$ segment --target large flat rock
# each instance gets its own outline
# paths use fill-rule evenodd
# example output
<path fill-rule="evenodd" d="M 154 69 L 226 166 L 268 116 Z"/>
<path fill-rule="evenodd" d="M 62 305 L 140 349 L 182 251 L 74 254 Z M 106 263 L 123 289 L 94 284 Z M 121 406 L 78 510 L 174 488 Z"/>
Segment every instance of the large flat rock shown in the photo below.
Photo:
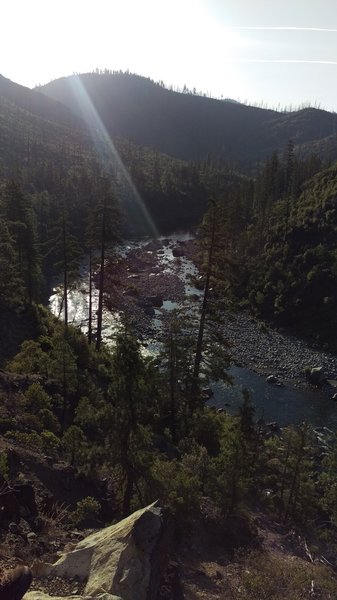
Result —
<path fill-rule="evenodd" d="M 31 591 L 24 596 L 23 600 L 124 600 L 118 596 L 112 595 L 107 593 L 103 593 L 93 597 L 91 596 L 82 596 L 76 595 L 66 596 L 50 596 L 44 592 L 38 591 Z"/>
<path fill-rule="evenodd" d="M 164 521 L 163 510 L 156 502 L 144 508 L 139 510 L 118 523 L 103 529 L 89 536 L 77 544 L 73 550 L 65 554 L 53 565 L 45 566 L 44 575 L 65 578 L 77 578 L 83 581 L 87 581 L 83 596 L 95 597 L 103 593 L 120 596 L 124 600 L 155 600 L 157 592 L 163 560 Z M 31 597 L 26 600 L 45 600 L 41 597 Z"/>

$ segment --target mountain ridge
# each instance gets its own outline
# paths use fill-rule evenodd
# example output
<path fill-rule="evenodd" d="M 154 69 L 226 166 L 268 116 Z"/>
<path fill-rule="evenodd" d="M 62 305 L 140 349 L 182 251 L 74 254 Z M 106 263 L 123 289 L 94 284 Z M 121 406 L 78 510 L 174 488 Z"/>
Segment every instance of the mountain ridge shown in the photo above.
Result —
<path fill-rule="evenodd" d="M 337 158 L 337 143 L 325 145 L 325 140 L 337 134 L 337 115 L 317 108 L 304 108 L 294 112 L 287 113 L 230 102 L 187 93 L 180 93 L 165 88 L 151 79 L 128 73 L 87 73 L 58 79 L 35 89 L 51 98 L 63 103 L 75 113 L 81 111 L 81 99 L 75 89 L 81 87 L 81 96 L 86 95 L 90 100 L 106 129 L 112 137 L 118 135 L 134 142 L 184 160 L 198 160 L 210 155 L 227 160 L 244 169 L 252 169 L 274 151 L 281 152 L 289 139 L 293 139 L 298 152 L 310 153 L 311 143 L 324 159 L 329 161 Z"/>
<path fill-rule="evenodd" d="M 66 106 L 62 103 L 49 98 L 46 101 L 46 95 L 36 90 L 32 90 L 26 86 L 16 83 L 0 74 L 0 97 L 6 98 L 9 101 L 30 113 L 38 116 L 52 122 L 56 122 L 60 124 L 73 127 L 82 125 L 79 118 Z"/>

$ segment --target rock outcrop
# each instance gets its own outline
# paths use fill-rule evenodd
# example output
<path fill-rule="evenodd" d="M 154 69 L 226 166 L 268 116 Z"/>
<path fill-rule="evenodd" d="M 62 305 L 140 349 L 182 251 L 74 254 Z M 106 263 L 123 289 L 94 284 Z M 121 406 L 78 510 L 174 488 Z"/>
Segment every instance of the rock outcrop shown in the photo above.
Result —
<path fill-rule="evenodd" d="M 1 526 L 12 521 L 16 523 L 19 522 L 21 517 L 30 520 L 34 519 L 38 514 L 35 497 L 35 492 L 33 486 L 29 484 L 16 484 L 10 487 L 0 475 L 0 485 L 2 485 L 5 493 L 0 496 L 0 524 Z"/>
<path fill-rule="evenodd" d="M 44 592 L 38 591 L 33 591 L 28 593 L 24 596 L 24 600 L 88 600 L 124 600 L 118 596 L 112 595 L 107 593 L 103 593 L 93 597 L 80 596 L 76 595 L 66 596 L 50 596 Z"/>
<path fill-rule="evenodd" d="M 155 600 L 159 586 L 161 573 L 165 563 L 165 547 L 167 539 L 163 510 L 156 502 L 147 507 L 139 510 L 115 525 L 105 528 L 89 536 L 80 542 L 69 552 L 65 554 L 53 565 L 46 565 L 43 575 L 65 578 L 77 578 L 83 581 L 87 581 L 83 596 L 97 597 L 100 593 L 120 596 L 124 600 Z M 26 600 L 44 600 L 41 598 L 30 598 Z"/>
<path fill-rule="evenodd" d="M 31 583 L 32 579 L 32 574 L 30 569 L 26 566 L 18 566 L 12 570 L 5 570 L 0 573 L 0 596 L 1 600 L 21 600 Z"/>

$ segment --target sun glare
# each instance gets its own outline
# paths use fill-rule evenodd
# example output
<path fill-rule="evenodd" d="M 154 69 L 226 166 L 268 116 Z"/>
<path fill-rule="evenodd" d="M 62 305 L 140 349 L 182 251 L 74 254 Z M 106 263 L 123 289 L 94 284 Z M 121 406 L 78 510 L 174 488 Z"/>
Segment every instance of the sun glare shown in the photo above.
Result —
<path fill-rule="evenodd" d="M 79 75 L 71 80 L 72 89 L 76 99 L 79 109 L 79 113 L 86 123 L 96 149 L 97 155 L 100 161 L 103 172 L 113 180 L 116 166 L 119 174 L 122 179 L 121 183 L 127 186 L 128 192 L 127 206 L 121 207 L 129 221 L 129 225 L 132 230 L 133 219 L 142 224 L 147 234 L 157 238 L 158 232 L 154 223 L 142 199 L 121 159 L 117 150 L 85 88 Z"/>

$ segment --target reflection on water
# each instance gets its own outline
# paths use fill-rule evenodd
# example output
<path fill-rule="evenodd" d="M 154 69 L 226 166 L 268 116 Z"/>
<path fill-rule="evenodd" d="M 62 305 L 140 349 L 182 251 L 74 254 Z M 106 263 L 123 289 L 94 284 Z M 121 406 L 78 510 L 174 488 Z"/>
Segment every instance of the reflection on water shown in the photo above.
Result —
<path fill-rule="evenodd" d="M 80 327 L 84 334 L 88 334 L 89 298 L 89 276 L 87 270 L 82 269 L 80 274 L 78 283 L 73 285 L 72 289 L 68 293 L 68 322 L 76 326 Z M 105 309 L 103 310 L 103 321 L 104 325 L 103 338 L 105 342 L 111 343 L 121 329 L 121 320 L 120 315 L 116 312 L 111 312 Z M 60 318 L 63 316 L 63 291 L 62 287 L 56 287 L 53 294 L 49 297 L 49 305 L 53 314 Z M 92 294 L 92 302 L 93 326 L 95 329 L 95 321 L 98 308 L 98 298 L 99 294 L 98 290 L 93 287 Z"/>
<path fill-rule="evenodd" d="M 248 369 L 234 366 L 229 370 L 235 382 L 232 387 L 219 383 L 212 383 L 214 394 L 210 404 L 224 408 L 234 414 L 242 402 L 242 389 L 247 387 L 256 410 L 256 418 L 264 417 L 265 421 L 276 421 L 281 425 L 307 420 L 317 426 L 330 426 L 337 425 L 337 406 L 328 392 L 304 390 L 287 387 L 280 387 L 267 383 L 265 378 Z M 197 301 L 203 293 L 190 283 L 190 275 L 197 275 L 197 270 L 193 263 L 184 256 L 178 259 L 173 257 L 172 248 L 175 244 L 191 239 L 191 234 L 174 234 L 168 239 L 160 238 L 156 248 L 150 251 L 157 251 L 158 263 L 162 270 L 177 274 L 184 282 L 186 295 L 193 297 L 192 303 L 197 307 Z M 88 330 L 89 290 L 88 271 L 83 267 L 78 282 L 69 293 L 68 304 L 69 322 L 80 327 L 85 334 Z M 111 344 L 122 327 L 119 313 L 104 310 L 102 338 L 105 342 Z M 155 310 L 155 316 L 151 323 L 159 336 L 162 326 L 161 315 L 178 307 L 178 303 L 168 300 L 164 300 L 163 308 Z M 50 307 L 53 313 L 59 317 L 62 313 L 62 289 L 58 288 L 50 298 Z M 120 254 L 124 256 L 132 249 L 145 247 L 151 239 L 125 242 L 120 248 Z M 144 355 L 156 355 L 160 346 L 156 338 L 144 340 Z M 98 290 L 93 289 L 93 313 L 95 316 L 98 306 Z M 192 306 L 190 298 L 188 306 Z"/>
<path fill-rule="evenodd" d="M 305 420 L 316 426 L 337 426 L 337 404 L 331 400 L 331 391 L 297 389 L 289 386 L 281 387 L 268 383 L 265 378 L 250 370 L 242 367 L 232 366 L 230 372 L 234 380 L 234 386 L 226 386 L 221 383 L 214 383 L 212 387 L 214 394 L 209 404 L 224 408 L 231 413 L 236 413 L 242 402 L 242 392 L 244 388 L 248 389 L 253 404 L 255 408 L 255 415 L 257 419 L 262 417 L 267 421 L 276 421 L 282 426 L 292 423 L 300 423 Z"/>

